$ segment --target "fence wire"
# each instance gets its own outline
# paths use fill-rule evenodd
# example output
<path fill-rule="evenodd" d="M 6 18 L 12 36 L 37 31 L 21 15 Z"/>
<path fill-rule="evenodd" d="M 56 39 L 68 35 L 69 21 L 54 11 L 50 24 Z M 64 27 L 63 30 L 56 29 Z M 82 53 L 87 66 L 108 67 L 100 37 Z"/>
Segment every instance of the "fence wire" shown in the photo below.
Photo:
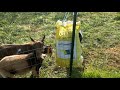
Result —
<path fill-rule="evenodd" d="M 36 49 L 34 49 L 21 52 L 19 52 L 23 54 L 18 54 L 20 53 L 16 54 L 13 55 L 29 55 L 31 53 L 25 54 L 24 53 L 32 51 L 32 54 L 35 54 L 33 53 L 34 51 L 35 50 L 44 50 L 40 48 L 38 48 Z M 37 64 L 32 65 L 27 67 L 23 67 L 23 69 L 26 68 L 33 66 L 35 66 L 41 63 L 38 63 L 37 62 L 36 57 L 32 57 L 32 58 L 25 59 L 24 61 L 27 61 L 34 58 L 35 59 L 35 63 L 37 63 Z M 16 62 L 9 65 L 15 64 L 18 65 L 21 64 L 19 63 L 23 61 L 17 61 L 17 64 Z M 7 66 L 8 65 L 2 65 L 4 66 L 0 66 L 0 68 L 3 68 Z M 12 56 L 11 54 L 10 56 Z M 6 50 L 6 52 L 7 52 L 7 51 Z M 6 57 L 6 56 L 5 55 L 5 57 Z M 3 58 L 4 58 L 4 57 L 3 56 Z M 31 61 L 31 63 L 32 63 L 32 62 Z"/>

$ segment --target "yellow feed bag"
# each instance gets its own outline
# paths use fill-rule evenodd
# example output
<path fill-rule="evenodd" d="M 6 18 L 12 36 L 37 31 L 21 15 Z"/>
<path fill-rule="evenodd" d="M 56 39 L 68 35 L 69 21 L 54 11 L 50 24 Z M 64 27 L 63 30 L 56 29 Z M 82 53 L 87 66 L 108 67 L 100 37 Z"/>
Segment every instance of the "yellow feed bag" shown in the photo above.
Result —
<path fill-rule="evenodd" d="M 70 61 L 71 46 L 72 36 L 73 27 L 73 23 L 74 22 L 70 21 L 63 22 L 59 20 L 56 22 L 56 49 L 57 47 L 56 56 L 56 63 L 60 66 L 65 67 L 69 67 Z M 81 50 L 82 52 L 81 48 L 81 44 L 79 38 L 80 22 L 76 22 L 76 26 L 75 37 L 74 48 L 73 63 L 73 67 L 77 67 L 81 66 Z"/>

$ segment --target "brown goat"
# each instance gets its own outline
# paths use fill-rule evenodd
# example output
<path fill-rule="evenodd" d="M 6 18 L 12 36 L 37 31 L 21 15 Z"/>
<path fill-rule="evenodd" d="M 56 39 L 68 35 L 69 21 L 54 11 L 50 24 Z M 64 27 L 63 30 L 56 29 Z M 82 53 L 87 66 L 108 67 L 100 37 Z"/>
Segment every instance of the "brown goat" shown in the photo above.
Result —
<path fill-rule="evenodd" d="M 10 77 L 10 78 L 17 74 L 21 74 L 26 72 L 32 70 L 32 75 L 38 77 L 39 75 L 39 68 L 41 67 L 43 59 L 42 57 L 44 49 L 43 46 L 44 48 L 44 39 L 46 38 L 44 38 L 40 41 L 42 42 L 37 42 L 33 41 L 33 44 L 32 42 L 31 46 L 33 50 L 33 51 L 28 54 L 24 54 L 16 55 L 5 56 L 5 57 L 1 59 L 0 64 L 0 73 L 4 79 L 5 78 Z"/>
<path fill-rule="evenodd" d="M 27 54 L 32 52 L 33 48 L 32 43 L 28 43 L 30 44 L 15 45 L 10 44 L 8 45 L 4 45 L 0 46 L 0 60 L 4 57 L 6 56 L 18 54 Z M 52 50 L 51 45 L 49 46 L 45 46 L 44 44 L 44 49 L 43 54 L 47 54 L 51 55 L 52 54 Z M 41 41 L 37 41 L 33 40 L 30 36 L 31 41 L 34 42 L 38 43 L 44 41 L 45 37 L 46 36 L 44 36 Z"/>

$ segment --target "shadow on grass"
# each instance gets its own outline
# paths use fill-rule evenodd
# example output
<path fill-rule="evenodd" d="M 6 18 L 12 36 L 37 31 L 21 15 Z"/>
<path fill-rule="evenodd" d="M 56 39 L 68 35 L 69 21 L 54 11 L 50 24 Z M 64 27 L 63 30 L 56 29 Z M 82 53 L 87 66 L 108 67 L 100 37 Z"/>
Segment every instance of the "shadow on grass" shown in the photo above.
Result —
<path fill-rule="evenodd" d="M 67 78 L 82 78 L 82 75 L 84 71 L 84 68 L 72 68 L 72 72 L 71 77 L 69 75 L 70 71 L 68 67 L 67 69 Z"/>
<path fill-rule="evenodd" d="M 118 16 L 113 19 L 118 21 L 119 19 L 120 21 L 120 16 Z"/>

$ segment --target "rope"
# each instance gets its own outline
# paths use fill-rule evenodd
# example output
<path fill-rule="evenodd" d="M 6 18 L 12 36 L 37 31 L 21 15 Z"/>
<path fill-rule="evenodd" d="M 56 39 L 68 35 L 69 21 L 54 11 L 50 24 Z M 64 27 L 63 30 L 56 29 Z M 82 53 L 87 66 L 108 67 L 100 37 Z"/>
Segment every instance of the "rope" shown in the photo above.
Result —
<path fill-rule="evenodd" d="M 67 20 L 67 18 L 68 12 L 65 13 L 62 23 L 63 22 Z"/>

